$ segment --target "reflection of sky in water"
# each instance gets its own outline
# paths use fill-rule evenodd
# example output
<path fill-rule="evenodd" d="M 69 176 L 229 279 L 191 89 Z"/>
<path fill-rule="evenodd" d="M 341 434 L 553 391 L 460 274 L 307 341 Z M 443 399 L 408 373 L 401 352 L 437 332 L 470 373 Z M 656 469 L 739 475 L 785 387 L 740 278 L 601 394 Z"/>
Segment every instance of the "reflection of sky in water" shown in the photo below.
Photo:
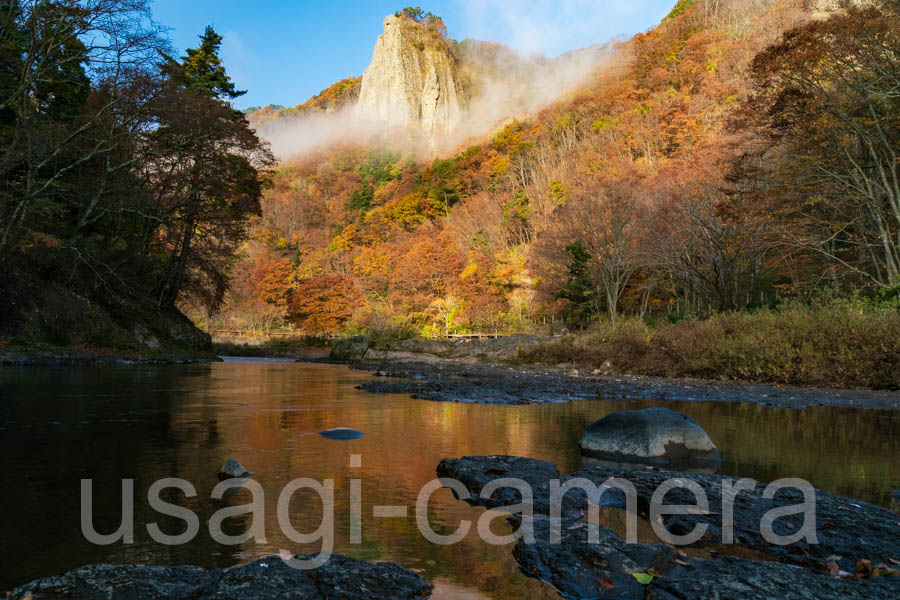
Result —
<path fill-rule="evenodd" d="M 565 474 L 581 467 L 577 444 L 586 425 L 614 410 L 652 406 L 654 401 L 628 402 L 585 400 L 553 405 L 497 406 L 429 402 L 401 396 L 370 395 L 354 388 L 369 376 L 340 366 L 251 360 L 203 365 L 122 368 L 10 369 L 0 371 L 3 454 L 7 459 L 7 509 L 0 514 L 6 543 L 0 551 L 0 589 L 91 562 L 132 562 L 226 567 L 281 550 L 317 552 L 318 546 L 297 547 L 280 532 L 275 513 L 280 488 L 295 477 L 335 480 L 335 552 L 371 560 L 392 560 L 440 583 L 438 597 L 556 598 L 550 587 L 520 575 L 508 547 L 486 546 L 472 531 L 462 543 L 444 548 L 427 542 L 416 529 L 414 505 L 421 486 L 433 478 L 440 458 L 477 454 L 512 454 L 550 460 Z M 820 408 L 797 411 L 772 409 L 750 404 L 683 403 L 667 405 L 697 419 L 726 457 L 720 472 L 765 480 L 800 476 L 827 490 L 887 505 L 900 477 L 894 458 L 900 449 L 900 422 L 891 411 Z M 213 543 L 204 524 L 221 507 L 250 502 L 249 490 L 238 490 L 218 501 L 210 498 L 218 469 L 227 457 L 240 460 L 264 489 L 266 543 L 223 546 Z M 169 548 L 152 542 L 144 526 L 157 521 L 164 532 L 179 533 L 184 522 L 167 520 L 148 508 L 145 491 L 161 477 L 182 477 L 197 487 L 197 497 L 164 494 L 162 499 L 189 507 L 200 516 L 201 532 L 191 544 Z M 94 478 L 95 526 L 100 533 L 113 531 L 119 524 L 121 478 L 135 478 L 135 544 L 96 547 L 83 540 L 79 526 L 79 479 Z M 455 500 L 449 490 L 433 494 L 428 516 L 436 532 L 449 535 L 463 518 L 474 521 L 482 511 Z M 290 502 L 292 524 L 299 532 L 313 532 L 322 516 L 321 501 L 312 490 L 299 490 Z M 349 544 L 349 488 L 353 478 L 361 479 L 363 503 L 362 545 Z M 344 441 L 326 439 L 318 433 L 339 426 L 363 431 L 363 438 Z M 408 505 L 407 518 L 372 518 L 373 505 Z M 225 533 L 238 534 L 249 525 L 249 515 L 225 521 Z M 361 467 L 350 467 L 350 454 L 361 455 Z"/>

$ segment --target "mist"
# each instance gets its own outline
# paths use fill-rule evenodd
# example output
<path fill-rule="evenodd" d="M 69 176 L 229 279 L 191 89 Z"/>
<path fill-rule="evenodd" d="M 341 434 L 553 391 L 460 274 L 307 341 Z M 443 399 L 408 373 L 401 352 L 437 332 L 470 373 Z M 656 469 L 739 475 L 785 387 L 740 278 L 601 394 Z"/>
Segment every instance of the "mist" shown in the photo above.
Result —
<path fill-rule="evenodd" d="M 496 43 L 465 40 L 457 47 L 458 69 L 456 74 L 457 86 L 461 88 L 463 118 L 460 126 L 451 131 L 424 132 L 414 123 L 398 127 L 367 118 L 354 109 L 355 101 L 333 112 L 316 111 L 264 120 L 257 125 L 257 133 L 269 143 L 277 157 L 282 160 L 296 159 L 337 144 L 386 144 L 399 149 L 411 150 L 421 157 L 446 154 L 486 136 L 514 118 L 522 119 L 531 116 L 560 98 L 583 86 L 616 56 L 618 43 L 597 44 L 553 58 L 547 58 L 539 54 L 524 54 Z"/>

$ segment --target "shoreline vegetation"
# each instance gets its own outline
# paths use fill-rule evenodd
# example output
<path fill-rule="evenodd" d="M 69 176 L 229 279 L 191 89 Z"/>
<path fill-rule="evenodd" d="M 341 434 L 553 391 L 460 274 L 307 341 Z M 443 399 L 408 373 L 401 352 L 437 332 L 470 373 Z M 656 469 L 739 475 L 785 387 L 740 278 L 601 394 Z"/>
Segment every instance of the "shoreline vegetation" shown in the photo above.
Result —
<path fill-rule="evenodd" d="M 295 358 L 302 361 L 326 360 L 329 350 L 356 339 L 356 354 L 331 353 L 331 361 L 349 362 L 381 356 L 386 363 L 397 357 L 417 359 L 431 357 L 485 365 L 570 367 L 592 375 L 620 375 L 725 381 L 821 388 L 900 391 L 900 313 L 895 308 L 848 300 L 811 305 L 789 303 L 781 307 L 711 315 L 704 319 L 679 315 L 662 320 L 621 317 L 615 326 L 603 321 L 585 330 L 512 334 L 483 340 L 463 338 L 423 338 L 401 329 L 350 332 L 336 340 L 314 335 L 269 340 L 236 338 L 214 341 L 211 350 L 193 351 L 137 350 L 86 345 L 70 346 L 0 341 L 0 365 L 52 365 L 181 363 L 219 360 L 219 356 Z"/>
<path fill-rule="evenodd" d="M 639 319 L 625 319 L 616 327 L 602 325 L 591 330 L 542 340 L 518 349 L 512 363 L 567 363 L 622 374 L 731 380 L 801 386 L 893 390 L 900 389 L 900 312 L 865 307 L 850 301 L 816 307 L 794 305 L 778 310 L 771 309 L 715 315 L 707 319 L 686 319 L 672 324 L 650 325 Z"/>
<path fill-rule="evenodd" d="M 517 335 L 482 341 L 403 339 L 403 332 L 371 332 L 369 339 L 370 348 L 513 365 L 567 365 L 595 374 L 687 378 L 798 386 L 895 391 L 900 389 L 900 313 L 896 306 L 855 299 L 808 304 L 787 301 L 781 307 L 717 314 L 704 318 L 669 314 L 666 320 L 621 317 L 614 327 L 607 320 L 584 330 L 547 335 Z"/>

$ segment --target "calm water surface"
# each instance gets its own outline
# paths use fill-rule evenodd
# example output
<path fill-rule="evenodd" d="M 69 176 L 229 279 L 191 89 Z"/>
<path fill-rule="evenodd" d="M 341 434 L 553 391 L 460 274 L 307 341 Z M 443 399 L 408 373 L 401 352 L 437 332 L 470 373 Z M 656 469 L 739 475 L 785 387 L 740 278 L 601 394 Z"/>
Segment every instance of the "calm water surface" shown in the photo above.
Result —
<path fill-rule="evenodd" d="M 251 361 L 181 366 L 50 368 L 0 368 L 0 447 L 4 461 L 0 592 L 37 577 L 55 574 L 90 562 L 120 562 L 227 567 L 284 550 L 315 552 L 319 545 L 297 546 L 282 534 L 276 519 L 276 502 L 283 485 L 297 477 L 335 480 L 335 552 L 371 560 L 391 560 L 418 571 L 439 586 L 434 598 L 556 598 L 548 586 L 519 574 L 509 547 L 491 547 L 471 535 L 455 546 L 434 546 L 417 532 L 413 507 L 421 486 L 435 477 L 435 467 L 442 458 L 474 454 L 513 454 L 554 461 L 563 473 L 581 467 L 577 444 L 586 425 L 614 410 L 660 405 L 656 402 L 579 401 L 557 405 L 497 406 L 428 402 L 403 396 L 370 395 L 354 388 L 370 375 L 334 365 Z M 669 407 L 695 417 L 727 458 L 719 472 L 765 480 L 799 476 L 826 490 L 888 506 L 892 490 L 900 486 L 900 411 L 823 408 L 781 411 L 752 404 L 670 403 Z M 244 463 L 265 490 L 267 542 L 225 546 L 213 542 L 204 524 L 221 507 L 248 503 L 251 493 L 244 489 L 219 501 L 210 498 L 218 467 L 229 457 Z M 183 477 L 196 487 L 197 497 L 163 496 L 199 514 L 201 533 L 188 545 L 169 547 L 152 542 L 144 525 L 158 521 L 165 532 L 180 533 L 184 522 L 164 519 L 147 505 L 146 494 L 150 484 L 162 477 Z M 93 478 L 95 526 L 100 533 L 112 532 L 119 524 L 122 479 L 135 479 L 135 542 L 94 547 L 81 536 L 79 521 L 81 478 Z M 461 519 L 475 520 L 482 511 L 455 500 L 447 489 L 433 495 L 429 519 L 438 533 L 452 533 Z M 321 503 L 311 490 L 298 491 L 290 505 L 293 525 L 300 532 L 314 531 L 322 516 Z M 349 491 L 352 478 L 362 478 L 363 504 L 362 544 L 349 544 Z M 317 433 L 336 426 L 362 430 L 366 436 L 350 442 L 325 439 Z M 372 518 L 372 505 L 409 505 L 408 518 Z M 227 533 L 243 532 L 250 519 L 229 519 Z M 350 454 L 362 455 L 362 467 L 350 469 Z"/>

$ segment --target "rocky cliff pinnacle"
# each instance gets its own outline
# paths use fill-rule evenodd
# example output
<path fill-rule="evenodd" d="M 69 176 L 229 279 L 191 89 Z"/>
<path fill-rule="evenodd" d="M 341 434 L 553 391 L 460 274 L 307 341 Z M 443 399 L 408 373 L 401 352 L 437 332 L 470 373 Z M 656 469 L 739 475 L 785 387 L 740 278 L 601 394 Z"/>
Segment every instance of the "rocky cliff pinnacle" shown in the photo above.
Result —
<path fill-rule="evenodd" d="M 409 17 L 390 15 L 383 21 L 384 33 L 378 38 L 371 62 L 363 75 L 359 98 L 355 110 L 359 116 L 391 126 L 418 126 L 426 137 L 433 140 L 442 133 L 453 131 L 462 122 L 466 95 L 462 87 L 450 47 L 454 42 L 443 37 L 440 32 L 431 31 L 423 24 Z"/>

